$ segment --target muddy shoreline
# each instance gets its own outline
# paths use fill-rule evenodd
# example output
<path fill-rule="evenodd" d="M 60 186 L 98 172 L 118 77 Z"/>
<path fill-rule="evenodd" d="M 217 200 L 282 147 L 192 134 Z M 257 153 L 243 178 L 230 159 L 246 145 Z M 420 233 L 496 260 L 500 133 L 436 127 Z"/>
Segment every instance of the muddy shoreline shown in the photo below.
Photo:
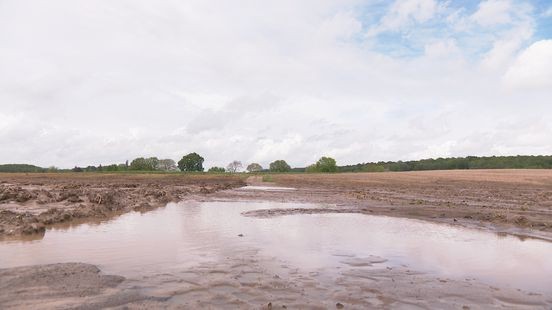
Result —
<path fill-rule="evenodd" d="M 306 272 L 291 266 L 279 265 L 274 258 L 260 256 L 253 250 L 239 250 L 224 261 L 203 264 L 177 272 L 138 279 L 105 274 L 97 266 L 79 263 L 69 263 L 0 269 L 0 306 L 4 309 L 99 309 L 109 307 L 122 307 L 126 309 L 179 309 L 202 308 L 235 309 L 407 309 L 413 308 L 436 309 L 477 309 L 492 308 L 515 309 L 548 309 L 552 302 L 552 295 L 528 292 L 507 288 L 501 288 L 481 283 L 473 279 L 458 280 L 426 274 L 404 267 L 389 268 L 379 264 L 381 260 L 371 259 L 371 263 L 355 263 L 335 274 L 328 274 L 323 270 Z"/>
<path fill-rule="evenodd" d="M 524 236 L 532 236 L 552 240 L 552 170 L 478 170 L 474 171 L 435 171 L 388 173 L 294 174 L 271 175 L 268 183 L 262 176 L 245 177 L 217 175 L 95 174 L 0 174 L 0 236 L 43 233 L 45 228 L 57 223 L 69 223 L 88 219 L 100 219 L 132 211 L 146 211 L 173 202 L 197 196 L 197 200 L 214 199 L 237 199 L 275 201 L 290 201 L 321 204 L 327 207 L 319 212 L 339 213 L 344 212 L 403 217 L 481 228 Z M 297 190 L 271 191 L 224 191 L 246 185 L 291 187 Z M 300 210 L 277 211 L 279 215 L 304 212 Z M 273 216 L 268 210 L 249 215 Z"/>
<path fill-rule="evenodd" d="M 248 178 L 248 184 L 259 186 L 270 186 L 292 187 L 296 190 L 280 191 L 222 191 L 210 197 L 224 200 L 234 200 L 239 199 L 250 200 L 311 203 L 323 205 L 319 210 L 259 210 L 245 215 L 252 216 L 265 217 L 306 213 L 353 213 L 402 217 L 481 229 L 524 237 L 532 237 L 552 241 L 552 171 L 544 170 L 480 170 L 476 171 L 440 171 L 385 173 L 376 173 L 277 175 L 270 176 L 270 182 L 264 182 L 261 176 Z"/>
<path fill-rule="evenodd" d="M 247 178 L 220 176 L 82 175 L 0 175 L 0 186 L 12 196 L 0 203 L 0 227 L 13 236 L 31 232 L 30 236 L 41 236 L 24 228 L 37 223 L 42 229 L 59 225 L 77 225 L 82 222 L 103 221 L 111 216 L 135 210 L 146 211 L 171 201 L 183 200 L 204 201 L 252 201 L 303 202 L 320 205 L 315 208 L 263 209 L 242 213 L 247 216 L 268 218 L 278 216 L 313 213 L 355 213 L 412 218 L 441 223 L 473 227 L 522 236 L 535 236 L 551 241 L 552 173 L 547 171 L 466 171 L 391 174 L 273 175 L 268 181 L 259 176 Z M 244 245 L 223 253 L 217 260 L 158 274 L 128 277 L 103 273 L 100 266 L 76 262 L 0 269 L 0 308 L 11 309 L 29 308 L 38 309 L 96 309 L 109 307 L 133 309 L 156 308 L 181 309 L 196 308 L 269 309 L 327 309 L 406 308 L 477 309 L 494 307 L 516 309 L 549 309 L 552 304 L 552 292 L 539 293 L 489 285 L 472 278 L 453 279 L 413 270 L 406 266 L 387 266 L 384 257 L 343 257 L 345 264 L 338 270 L 304 270 L 270 255 L 260 255 L 256 247 Z M 237 189 L 245 184 L 287 187 L 292 189 L 274 191 Z M 246 241 L 248 236 L 233 236 Z"/>
<path fill-rule="evenodd" d="M 82 173 L 34 174 L 5 174 L 0 174 L 0 238 L 9 236 L 43 234 L 46 228 L 59 223 L 69 223 L 78 221 L 108 218 L 131 211 L 146 211 L 173 202 L 180 201 L 191 195 L 206 195 L 217 191 L 239 187 L 245 184 L 241 178 L 233 176 L 210 175 L 152 174 L 86 174 Z"/>

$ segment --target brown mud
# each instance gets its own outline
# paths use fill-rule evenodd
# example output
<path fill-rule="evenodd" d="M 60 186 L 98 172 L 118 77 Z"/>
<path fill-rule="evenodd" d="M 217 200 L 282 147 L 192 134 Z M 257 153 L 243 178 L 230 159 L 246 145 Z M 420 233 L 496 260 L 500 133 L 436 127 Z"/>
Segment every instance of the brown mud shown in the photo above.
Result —
<path fill-rule="evenodd" d="M 493 231 L 552 240 L 552 170 L 473 170 L 471 171 L 434 171 L 383 173 L 306 174 L 292 174 L 270 175 L 271 182 L 263 182 L 263 176 L 249 177 L 248 183 L 257 186 L 268 185 L 294 188 L 297 190 L 277 191 L 226 191 L 218 193 L 213 197 L 232 200 L 236 199 L 312 203 L 326 206 L 316 210 L 256 210 L 245 215 L 264 217 L 289 214 L 312 213 L 358 213 L 413 218 L 469 227 L 485 228 Z"/>
<path fill-rule="evenodd" d="M 328 273 L 324 270 L 307 272 L 290 266 L 277 264 L 273 258 L 259 256 L 254 250 L 240 250 L 225 259 L 215 263 L 204 263 L 188 269 L 168 274 L 160 274 L 141 279 L 125 279 L 119 276 L 104 275 L 93 265 L 71 263 L 0 269 L 0 308 L 5 309 L 100 309 L 104 308 L 131 309 L 339 309 L 484 309 L 492 308 L 511 309 L 548 309 L 552 302 L 552 295 L 525 292 L 517 290 L 486 285 L 473 279 L 457 280 L 428 275 L 403 267 L 390 268 L 378 265 L 380 261 L 372 259 L 363 263 L 356 262 L 336 273 Z"/>
<path fill-rule="evenodd" d="M 302 202 L 321 205 L 317 208 L 271 209 L 253 211 L 245 215 L 270 217 L 280 215 L 315 212 L 354 213 L 407 217 L 466 226 L 486 227 L 495 231 L 520 232 L 552 240 L 552 171 L 503 170 L 499 171 L 451 171 L 317 175 L 299 174 L 271 175 L 272 183 L 264 182 L 261 176 L 247 179 L 251 185 L 270 185 L 295 188 L 281 191 L 233 189 L 245 184 L 240 178 L 219 176 L 99 175 L 0 175 L 0 226 L 4 234 L 19 234 L 57 223 L 77 223 L 83 219 L 101 220 L 110 212 L 125 212 L 150 208 L 170 201 L 192 199 L 200 201 L 227 200 Z M 354 258 L 343 257 L 344 266 L 338 270 L 303 270 L 273 257 L 259 254 L 255 248 L 239 247 L 213 261 L 171 272 L 132 278 L 103 274 L 96 266 L 78 263 L 69 263 L 0 269 L 0 309 L 96 309 L 110 307 L 124 309 L 166 308 L 171 309 L 212 308 L 245 309 L 434 309 L 549 309 L 552 304 L 552 292 L 538 293 L 488 285 L 471 278 L 451 279 L 420 272 L 405 266 L 387 267 L 384 257 Z"/>
<path fill-rule="evenodd" d="M 190 195 L 204 195 L 213 193 L 220 190 L 243 186 L 244 183 L 240 177 L 215 175 L 147 174 L 96 174 L 80 173 L 34 174 L 5 174 L 0 174 L 0 236 L 44 233 L 45 228 L 54 224 L 77 221 L 84 219 L 99 219 L 111 217 L 115 214 L 120 214 L 131 211 L 145 211 L 164 205 L 169 202 L 179 201 Z"/>

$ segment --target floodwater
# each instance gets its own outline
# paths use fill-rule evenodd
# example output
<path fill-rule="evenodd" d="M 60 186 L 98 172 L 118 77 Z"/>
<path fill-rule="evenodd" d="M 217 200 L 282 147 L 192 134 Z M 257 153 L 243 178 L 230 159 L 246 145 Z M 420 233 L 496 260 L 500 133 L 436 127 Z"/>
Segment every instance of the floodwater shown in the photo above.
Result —
<path fill-rule="evenodd" d="M 400 266 L 438 276 L 457 279 L 475 279 L 491 285 L 548 293 L 552 290 L 552 243 L 533 239 L 521 239 L 511 236 L 501 236 L 493 233 L 416 220 L 356 214 L 317 214 L 293 215 L 268 218 L 256 218 L 241 216 L 242 212 L 258 209 L 312 207 L 316 205 L 267 202 L 187 202 L 169 204 L 165 207 L 146 213 L 128 213 L 107 221 L 49 229 L 40 240 L 13 240 L 0 242 L 0 268 L 37 264 L 65 262 L 83 262 L 98 265 L 103 271 L 129 277 L 180 270 L 205 262 L 216 262 L 245 249 L 255 249 L 257 253 L 302 270 L 322 270 L 338 272 L 341 266 L 355 264 L 367 258 L 387 266 Z"/>
<path fill-rule="evenodd" d="M 237 190 L 252 191 L 292 191 L 296 190 L 296 188 L 286 187 L 263 186 L 257 186 L 249 185 L 237 189 Z"/>

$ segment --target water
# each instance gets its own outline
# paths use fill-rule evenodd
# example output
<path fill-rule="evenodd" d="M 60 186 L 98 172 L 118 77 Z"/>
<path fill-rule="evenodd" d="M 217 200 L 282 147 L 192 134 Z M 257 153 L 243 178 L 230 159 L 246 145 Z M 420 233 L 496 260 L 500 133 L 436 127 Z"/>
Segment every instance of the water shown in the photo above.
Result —
<path fill-rule="evenodd" d="M 37 264 L 64 262 L 84 262 L 98 265 L 106 272 L 130 277 L 179 270 L 204 262 L 215 262 L 236 254 L 241 249 L 256 249 L 260 255 L 272 257 L 291 266 L 305 270 L 337 270 L 348 260 L 377 256 L 386 259 L 385 266 L 406 266 L 412 270 L 457 279 L 473 278 L 492 285 L 547 293 L 552 291 L 552 243 L 533 239 L 522 240 L 511 236 L 502 236 L 488 232 L 408 219 L 354 214 L 328 214 L 294 215 L 260 219 L 242 216 L 241 212 L 257 209 L 312 207 L 317 206 L 291 203 L 225 202 L 184 202 L 174 203 L 147 213 L 128 213 L 108 221 L 49 229 L 40 240 L 16 240 L 0 242 L 0 268 Z"/>
<path fill-rule="evenodd" d="M 277 191 L 275 192 L 282 191 L 295 191 L 296 189 L 297 188 L 285 187 L 263 186 L 256 186 L 248 185 L 250 186 L 245 186 L 237 189 L 237 190 L 244 191 Z"/>

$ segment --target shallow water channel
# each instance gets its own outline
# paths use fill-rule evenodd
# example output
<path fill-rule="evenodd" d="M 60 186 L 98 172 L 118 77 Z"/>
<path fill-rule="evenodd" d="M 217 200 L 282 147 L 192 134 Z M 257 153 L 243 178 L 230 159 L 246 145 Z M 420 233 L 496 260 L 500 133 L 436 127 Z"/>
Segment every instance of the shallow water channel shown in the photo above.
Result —
<path fill-rule="evenodd" d="M 475 279 L 491 285 L 548 293 L 552 290 L 552 243 L 533 239 L 522 240 L 512 236 L 502 236 L 488 232 L 408 219 L 356 214 L 327 214 L 293 215 L 268 218 L 244 217 L 241 212 L 258 209 L 316 207 L 312 205 L 268 202 L 187 202 L 169 204 L 165 207 L 147 213 L 131 212 L 107 221 L 48 229 L 42 239 L 28 241 L 22 240 L 0 241 L 0 268 L 28 265 L 64 262 L 83 262 L 98 265 L 103 271 L 129 277 L 180 270 L 200 263 L 217 261 L 238 253 L 240 249 L 255 249 L 260 255 L 272 257 L 291 266 L 305 270 L 331 270 L 338 272 L 341 267 L 362 264 L 364 258 L 381 257 L 385 267 L 401 266 L 445 278 L 464 279 Z"/>

